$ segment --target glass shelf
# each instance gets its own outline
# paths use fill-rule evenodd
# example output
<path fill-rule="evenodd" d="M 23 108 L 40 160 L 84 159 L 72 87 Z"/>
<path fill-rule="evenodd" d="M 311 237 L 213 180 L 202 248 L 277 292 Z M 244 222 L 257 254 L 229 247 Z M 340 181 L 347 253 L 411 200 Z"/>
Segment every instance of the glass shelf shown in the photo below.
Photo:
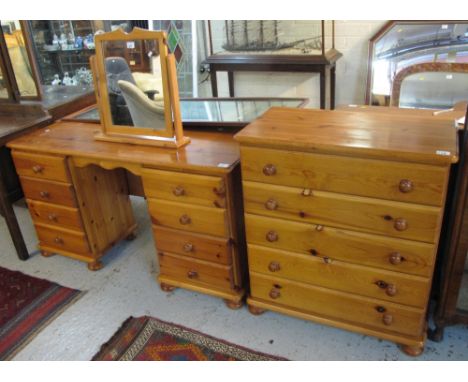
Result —
<path fill-rule="evenodd" d="M 207 99 L 203 98 L 193 98 L 189 99 L 181 99 L 180 102 L 182 120 L 184 127 L 243 127 L 264 113 L 271 107 L 282 107 L 301 108 L 306 105 L 308 99 L 302 98 L 212 98 Z M 99 114 L 97 106 L 78 113 L 69 118 L 73 120 L 93 122 L 99 122 Z"/>

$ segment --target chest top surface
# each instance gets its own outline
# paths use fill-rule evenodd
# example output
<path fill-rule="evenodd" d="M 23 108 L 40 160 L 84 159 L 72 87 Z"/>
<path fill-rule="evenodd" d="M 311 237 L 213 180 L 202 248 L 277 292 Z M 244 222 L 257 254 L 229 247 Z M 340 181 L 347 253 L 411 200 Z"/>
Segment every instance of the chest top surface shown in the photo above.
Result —
<path fill-rule="evenodd" d="M 409 115 L 405 113 L 363 113 L 339 110 L 331 111 L 323 110 L 272 108 L 241 131 L 235 137 L 241 144 L 281 148 L 320 153 L 377 158 L 444 165 L 456 162 L 458 158 L 457 137 L 454 121 L 445 120 L 418 115 Z"/>
<path fill-rule="evenodd" d="M 224 133 L 189 131 L 191 143 L 184 147 L 177 149 L 172 149 L 130 144 L 98 141 L 94 139 L 94 135 L 100 130 L 99 125 L 91 123 L 67 122 L 58 122 L 46 128 L 32 132 L 10 142 L 8 146 L 13 149 L 85 158 L 93 158 L 97 161 L 113 161 L 134 164 L 138 164 L 150 167 L 159 167 L 190 170 L 217 173 L 228 173 L 239 160 L 239 150 L 238 143 L 234 141 L 232 134 Z"/>

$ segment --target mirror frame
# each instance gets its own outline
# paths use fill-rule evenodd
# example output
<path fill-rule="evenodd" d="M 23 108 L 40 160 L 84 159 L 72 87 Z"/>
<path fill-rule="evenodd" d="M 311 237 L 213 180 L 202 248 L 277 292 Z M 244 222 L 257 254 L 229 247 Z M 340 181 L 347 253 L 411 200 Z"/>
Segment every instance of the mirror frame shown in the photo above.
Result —
<path fill-rule="evenodd" d="M 365 100 L 365 104 L 371 105 L 372 99 L 372 91 L 371 91 L 373 76 L 373 63 L 374 49 L 375 45 L 380 39 L 383 35 L 395 26 L 399 24 L 423 25 L 438 24 L 450 24 L 467 23 L 467 20 L 391 20 L 386 23 L 379 30 L 369 41 L 368 58 L 367 78 Z M 392 105 L 390 102 L 388 106 Z M 393 82 L 392 87 L 393 89 Z"/>
<path fill-rule="evenodd" d="M 150 31 L 139 28 L 134 28 L 129 34 L 121 29 L 96 35 L 95 39 L 96 57 L 90 60 L 95 83 L 96 98 L 101 117 L 102 132 L 96 135 L 95 139 L 100 140 L 167 147 L 178 148 L 190 142 L 189 138 L 183 136 L 175 61 L 174 55 L 168 53 L 166 32 L 160 31 Z M 105 43 L 109 41 L 134 41 L 153 40 L 158 42 L 159 46 L 165 114 L 166 130 L 156 131 L 150 128 L 120 125 L 114 125 L 112 118 L 108 93 L 104 51 Z"/>
<path fill-rule="evenodd" d="M 412 65 L 407 67 L 399 72 L 395 77 L 392 86 L 390 101 L 390 106 L 399 107 L 400 101 L 401 92 L 401 88 L 405 79 L 409 76 L 420 73 L 431 72 L 463 73 L 468 73 L 468 63 L 442 63 L 438 62 L 436 63 L 425 63 Z"/>

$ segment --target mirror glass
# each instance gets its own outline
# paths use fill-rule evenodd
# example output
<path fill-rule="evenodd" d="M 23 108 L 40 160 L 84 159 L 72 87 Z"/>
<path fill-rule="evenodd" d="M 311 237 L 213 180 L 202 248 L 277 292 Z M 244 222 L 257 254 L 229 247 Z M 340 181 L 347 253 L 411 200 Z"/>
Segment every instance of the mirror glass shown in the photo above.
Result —
<path fill-rule="evenodd" d="M 165 89 L 163 74 L 165 67 L 161 59 L 165 60 L 165 55 L 161 56 L 162 50 L 157 40 L 147 40 L 136 39 L 132 40 L 106 40 L 102 42 L 102 50 L 109 107 L 113 125 L 122 126 L 130 126 L 158 131 L 166 130 L 167 123 L 164 93 Z"/>
<path fill-rule="evenodd" d="M 430 72 L 422 72 L 410 75 L 404 78 L 402 82 L 398 103 L 398 107 L 415 108 L 449 109 L 458 102 L 468 100 L 468 73 Z"/>
<path fill-rule="evenodd" d="M 373 105 L 388 106 L 390 102 L 393 80 L 400 71 L 416 64 L 429 63 L 463 63 L 468 61 L 468 22 L 441 22 L 431 21 L 409 22 L 392 22 L 379 32 L 371 39 L 368 92 L 368 102 Z M 450 86 L 444 90 L 450 92 Z"/>
<path fill-rule="evenodd" d="M 25 40 L 19 20 L 1 20 L 1 24 L 8 52 L 18 88 L 21 97 L 37 97 L 38 93 L 27 51 Z"/>
<path fill-rule="evenodd" d="M 0 68 L 0 99 L 8 99 L 9 97 L 8 90 L 6 82 L 6 80 L 4 77 L 1 66 Z M 0 58 L 1 60 L 1 56 Z"/>

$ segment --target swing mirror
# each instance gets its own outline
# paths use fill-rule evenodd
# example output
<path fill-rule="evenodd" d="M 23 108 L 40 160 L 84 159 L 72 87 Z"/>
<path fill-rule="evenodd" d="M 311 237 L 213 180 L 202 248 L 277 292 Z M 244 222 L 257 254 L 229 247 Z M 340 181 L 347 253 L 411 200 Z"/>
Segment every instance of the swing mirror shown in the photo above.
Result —
<path fill-rule="evenodd" d="M 136 28 L 129 34 L 120 29 L 109 33 L 95 35 L 96 57 L 92 67 L 95 72 L 96 93 L 102 121 L 102 133 L 97 135 L 97 139 L 103 140 L 144 144 L 167 147 L 179 147 L 190 141 L 183 134 L 181 122 L 178 89 L 174 56 L 168 53 L 165 33 L 160 31 L 149 31 L 142 29 Z"/>

